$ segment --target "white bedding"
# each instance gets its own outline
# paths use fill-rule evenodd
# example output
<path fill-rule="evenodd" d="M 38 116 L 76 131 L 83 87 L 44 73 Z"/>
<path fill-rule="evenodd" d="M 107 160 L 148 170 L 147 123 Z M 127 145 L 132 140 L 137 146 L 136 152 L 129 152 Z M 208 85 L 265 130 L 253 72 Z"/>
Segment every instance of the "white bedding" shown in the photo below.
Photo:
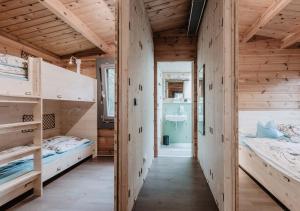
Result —
<path fill-rule="evenodd" d="M 57 153 L 63 153 L 75 148 L 83 144 L 90 142 L 91 141 L 87 139 L 83 139 L 71 136 L 56 136 L 48 139 L 44 139 L 42 143 L 42 157 L 44 158 L 49 156 L 54 155 Z M 26 145 L 24 146 L 19 146 L 15 147 L 2 151 L 0 151 L 0 155 L 17 151 L 21 149 L 25 149 L 33 145 Z M 31 160 L 33 159 L 33 155 L 29 155 L 22 158 L 18 159 L 12 162 L 17 162 L 27 160 Z M 5 165 L 7 164 L 2 164 L 0 167 Z"/>
<path fill-rule="evenodd" d="M 280 141 L 272 139 L 264 138 L 245 138 L 243 141 L 246 146 L 247 146 L 266 162 L 271 165 L 278 170 L 283 172 L 289 176 L 300 182 L 300 143 L 295 143 L 284 141 Z"/>
<path fill-rule="evenodd" d="M 70 136 L 57 136 L 52 138 L 43 140 L 42 148 L 44 149 L 56 151 L 54 152 L 58 153 L 62 153 L 77 147 L 83 144 L 90 142 L 90 140 L 86 139 L 81 139 L 76 137 Z"/>

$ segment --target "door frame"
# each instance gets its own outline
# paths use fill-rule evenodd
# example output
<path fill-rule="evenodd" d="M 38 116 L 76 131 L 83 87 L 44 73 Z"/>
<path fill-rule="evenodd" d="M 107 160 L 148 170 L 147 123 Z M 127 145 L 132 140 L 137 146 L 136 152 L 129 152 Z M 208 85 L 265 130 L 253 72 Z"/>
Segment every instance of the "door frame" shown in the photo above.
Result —
<path fill-rule="evenodd" d="M 198 120 L 197 109 L 197 105 L 198 101 L 197 96 L 197 61 L 196 59 L 190 60 L 159 60 L 155 59 L 154 62 L 154 157 L 157 158 L 159 153 L 158 147 L 159 149 L 158 131 L 157 124 L 158 126 L 157 111 L 157 105 L 158 101 L 157 96 L 158 92 L 157 88 L 158 74 L 158 63 L 163 62 L 191 62 L 192 64 L 192 68 L 191 72 L 192 76 L 192 100 L 191 98 L 192 109 L 192 156 L 194 159 L 198 159 L 198 137 L 197 133 L 198 129 L 197 124 Z"/>

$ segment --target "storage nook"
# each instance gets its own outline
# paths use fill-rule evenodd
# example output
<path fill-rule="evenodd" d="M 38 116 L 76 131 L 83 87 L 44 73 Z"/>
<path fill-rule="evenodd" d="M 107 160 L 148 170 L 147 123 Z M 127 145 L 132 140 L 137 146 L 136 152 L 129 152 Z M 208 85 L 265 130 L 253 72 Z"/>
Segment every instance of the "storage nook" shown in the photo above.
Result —
<path fill-rule="evenodd" d="M 96 80 L 43 61 L 41 58 L 30 58 L 27 60 L 12 56 L 6 55 L 1 56 L 0 68 L 0 143 L 0 206 L 22 194 L 32 189 L 35 195 L 41 196 L 43 188 L 41 184 L 88 157 L 97 155 L 97 111 Z"/>

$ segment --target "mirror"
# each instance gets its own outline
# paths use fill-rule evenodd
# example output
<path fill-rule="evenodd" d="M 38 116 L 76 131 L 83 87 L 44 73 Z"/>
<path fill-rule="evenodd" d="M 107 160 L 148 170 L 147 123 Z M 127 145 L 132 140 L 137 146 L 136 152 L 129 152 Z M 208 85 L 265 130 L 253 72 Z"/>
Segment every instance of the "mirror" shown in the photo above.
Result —
<path fill-rule="evenodd" d="M 166 88 L 167 93 L 166 94 L 167 98 L 183 98 L 184 86 L 184 82 L 182 81 L 167 81 L 166 86 L 167 84 L 167 90 Z"/>

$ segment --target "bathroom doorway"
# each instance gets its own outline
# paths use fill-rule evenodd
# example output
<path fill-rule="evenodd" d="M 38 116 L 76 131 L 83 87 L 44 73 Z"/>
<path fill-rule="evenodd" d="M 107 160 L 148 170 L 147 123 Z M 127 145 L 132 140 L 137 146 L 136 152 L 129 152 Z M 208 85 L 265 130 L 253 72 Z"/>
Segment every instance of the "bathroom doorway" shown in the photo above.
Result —
<path fill-rule="evenodd" d="M 193 128 L 192 123 L 192 102 L 193 104 L 192 95 L 192 76 L 193 62 L 158 62 L 157 65 L 157 144 L 158 156 L 163 157 L 192 157 L 192 141 L 193 137 L 192 132 Z"/>

